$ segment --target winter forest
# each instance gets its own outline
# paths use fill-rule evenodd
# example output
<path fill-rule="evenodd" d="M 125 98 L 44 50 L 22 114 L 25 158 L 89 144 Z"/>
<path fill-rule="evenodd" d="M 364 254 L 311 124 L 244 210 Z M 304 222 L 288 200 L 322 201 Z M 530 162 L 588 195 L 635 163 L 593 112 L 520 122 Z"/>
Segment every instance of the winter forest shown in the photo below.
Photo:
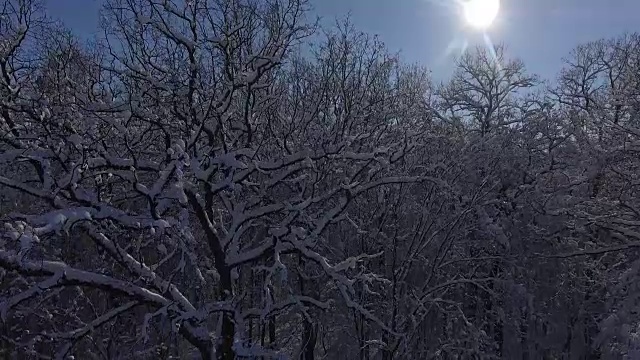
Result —
<path fill-rule="evenodd" d="M 540 79 L 509 53 L 508 46 L 472 48 L 456 59 L 454 73 L 444 81 L 434 81 L 427 68 L 404 62 L 375 37 L 358 31 L 347 19 L 330 28 L 318 25 L 307 0 L 107 0 L 101 15 L 101 36 L 89 42 L 74 38 L 64 25 L 47 18 L 39 0 L 2 0 L 0 9 L 0 354 L 3 359 L 383 359 L 640 359 L 640 34 L 625 34 L 568 48 L 563 70 L 551 79 Z"/>

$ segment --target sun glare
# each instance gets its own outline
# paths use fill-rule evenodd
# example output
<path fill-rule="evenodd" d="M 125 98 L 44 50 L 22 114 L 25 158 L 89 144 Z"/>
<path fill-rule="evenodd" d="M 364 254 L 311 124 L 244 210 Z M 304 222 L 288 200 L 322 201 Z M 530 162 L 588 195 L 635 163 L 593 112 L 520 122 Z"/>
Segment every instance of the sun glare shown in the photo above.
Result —
<path fill-rule="evenodd" d="M 484 30 L 491 26 L 498 14 L 500 9 L 500 0 L 465 0 L 462 5 L 463 5 L 464 18 L 468 24 L 474 28 L 481 30 Z"/>

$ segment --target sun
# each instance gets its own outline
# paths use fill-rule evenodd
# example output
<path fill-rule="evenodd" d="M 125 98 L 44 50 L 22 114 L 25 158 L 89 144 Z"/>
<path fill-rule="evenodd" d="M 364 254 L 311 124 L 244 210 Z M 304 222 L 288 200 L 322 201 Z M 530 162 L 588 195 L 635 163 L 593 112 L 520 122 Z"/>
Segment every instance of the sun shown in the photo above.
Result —
<path fill-rule="evenodd" d="M 500 0 L 466 0 L 462 3 L 464 16 L 467 23 L 472 27 L 481 30 L 485 30 L 491 26 L 498 14 L 500 9 Z"/>

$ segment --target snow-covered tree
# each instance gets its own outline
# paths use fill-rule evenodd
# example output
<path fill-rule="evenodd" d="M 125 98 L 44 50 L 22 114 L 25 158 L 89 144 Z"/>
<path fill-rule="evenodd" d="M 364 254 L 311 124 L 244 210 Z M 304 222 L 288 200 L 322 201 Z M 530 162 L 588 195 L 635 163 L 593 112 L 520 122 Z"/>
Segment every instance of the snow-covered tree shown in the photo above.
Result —
<path fill-rule="evenodd" d="M 347 220 L 346 212 L 360 196 L 389 185 L 433 181 L 422 172 L 395 167 L 415 146 L 419 130 L 401 121 L 419 111 L 421 93 L 378 44 L 330 36 L 315 62 L 296 61 L 291 55 L 298 41 L 310 33 L 304 19 L 307 4 L 302 1 L 205 1 L 171 2 L 111 0 L 104 8 L 105 36 L 92 55 L 63 42 L 49 52 L 38 77 L 15 85 L 25 90 L 14 102 L 4 139 L 10 147 L 1 155 L 3 164 L 23 164 L 0 177 L 2 186 L 28 195 L 28 209 L 8 213 L 0 260 L 13 282 L 2 301 L 3 318 L 41 317 L 41 324 L 15 323 L 10 332 L 20 347 L 31 346 L 35 352 L 64 355 L 94 346 L 105 353 L 116 343 L 137 354 L 183 354 L 185 341 L 205 358 L 291 355 L 299 350 L 313 355 L 314 346 L 304 345 L 310 339 L 281 331 L 312 323 L 311 314 L 342 306 L 389 330 L 357 297 L 359 283 L 377 282 L 376 277 L 358 269 L 379 253 L 334 254 L 330 230 Z M 126 337 L 101 333 L 99 342 L 90 340 L 100 327 L 120 327 L 133 327 Z M 325 292 L 308 292 L 308 276 L 321 277 Z M 369 70 L 353 76 L 344 74 L 364 66 Z"/>
<path fill-rule="evenodd" d="M 434 87 L 425 68 L 404 63 L 375 37 L 359 32 L 347 20 L 332 28 L 319 28 L 312 21 L 306 0 L 107 0 L 102 13 L 102 35 L 85 45 L 45 16 L 36 0 L 4 0 L 0 12 L 0 332 L 0 353 L 12 357 L 265 359 L 269 358 L 404 359 L 633 358 L 638 351 L 637 290 L 640 239 L 639 162 L 640 47 L 637 33 L 578 46 L 570 55 L 557 80 L 545 86 L 518 61 L 509 59 L 503 46 L 463 54 L 450 81 Z"/>

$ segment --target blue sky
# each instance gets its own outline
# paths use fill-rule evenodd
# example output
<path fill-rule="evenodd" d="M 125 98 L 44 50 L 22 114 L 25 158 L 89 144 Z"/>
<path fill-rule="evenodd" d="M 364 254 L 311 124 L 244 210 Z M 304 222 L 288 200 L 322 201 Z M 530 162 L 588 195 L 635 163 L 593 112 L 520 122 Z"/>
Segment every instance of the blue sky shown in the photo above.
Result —
<path fill-rule="evenodd" d="M 502 9 L 498 21 L 488 34 L 494 42 L 504 42 L 512 55 L 524 60 L 529 70 L 546 78 L 553 77 L 561 66 L 561 58 L 579 43 L 620 35 L 625 32 L 640 31 L 640 0 L 502 0 Z M 337 16 L 342 17 L 350 12 L 352 20 L 360 30 L 376 34 L 394 51 L 400 51 L 406 61 L 423 64 L 432 69 L 438 79 L 446 77 L 451 71 L 451 57 L 446 55 L 447 49 L 452 42 L 458 43 L 466 39 L 472 44 L 477 43 L 481 37 L 463 30 L 461 21 L 453 9 L 453 0 L 312 0 L 316 14 L 326 21 L 332 21 Z M 98 24 L 98 12 L 103 0 L 46 0 L 49 14 L 61 20 L 79 35 L 87 36 L 96 31 Z"/>

